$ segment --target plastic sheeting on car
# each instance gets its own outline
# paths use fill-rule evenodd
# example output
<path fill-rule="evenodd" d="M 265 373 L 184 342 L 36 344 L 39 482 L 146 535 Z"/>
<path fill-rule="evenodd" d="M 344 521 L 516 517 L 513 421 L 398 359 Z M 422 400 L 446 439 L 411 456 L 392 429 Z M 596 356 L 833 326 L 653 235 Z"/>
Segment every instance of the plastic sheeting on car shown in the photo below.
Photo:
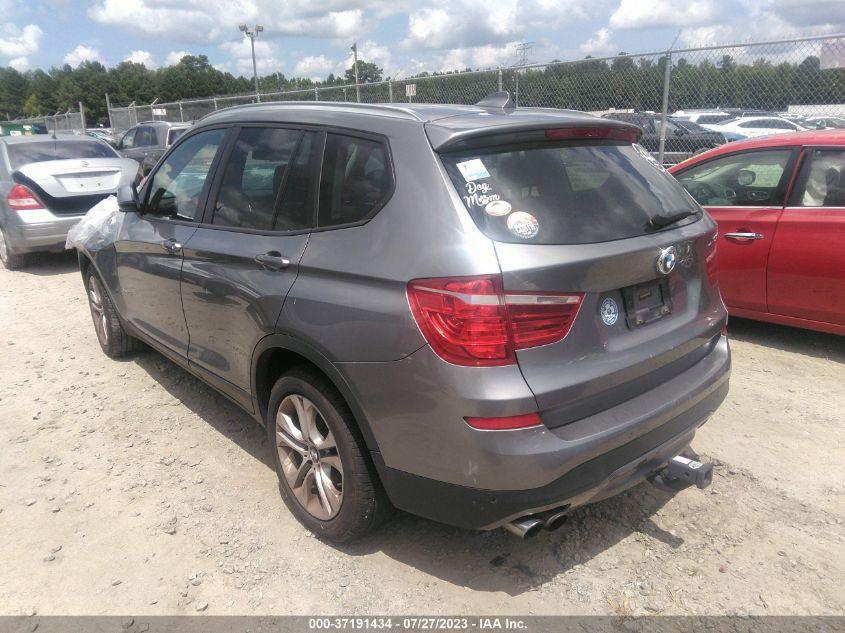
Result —
<path fill-rule="evenodd" d="M 113 243 L 117 236 L 123 220 L 124 214 L 119 211 L 117 200 L 115 196 L 109 196 L 91 208 L 82 219 L 71 227 L 68 233 L 65 245 L 65 249 L 80 248 L 91 251 L 97 250 Z"/>

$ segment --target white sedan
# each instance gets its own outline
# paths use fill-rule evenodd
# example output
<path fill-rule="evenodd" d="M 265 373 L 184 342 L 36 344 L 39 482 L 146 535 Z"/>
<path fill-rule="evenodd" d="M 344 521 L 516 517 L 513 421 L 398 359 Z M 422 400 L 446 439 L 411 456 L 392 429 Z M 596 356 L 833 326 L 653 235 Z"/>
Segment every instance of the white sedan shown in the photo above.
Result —
<path fill-rule="evenodd" d="M 733 119 L 725 122 L 717 126 L 707 126 L 711 129 L 722 132 L 728 132 L 740 134 L 746 137 L 754 137 L 787 132 L 802 131 L 804 128 L 793 122 L 779 117 L 769 117 L 758 116 L 754 117 L 746 117 Z"/>

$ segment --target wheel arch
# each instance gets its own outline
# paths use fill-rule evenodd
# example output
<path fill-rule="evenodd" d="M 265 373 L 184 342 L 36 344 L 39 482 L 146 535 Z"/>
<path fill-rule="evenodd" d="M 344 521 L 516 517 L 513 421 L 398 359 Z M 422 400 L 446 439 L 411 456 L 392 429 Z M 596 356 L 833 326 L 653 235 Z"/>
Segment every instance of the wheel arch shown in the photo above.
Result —
<path fill-rule="evenodd" d="M 378 446 L 362 408 L 355 397 L 348 383 L 339 371 L 328 359 L 306 342 L 285 334 L 272 334 L 262 339 L 255 348 L 252 359 L 251 370 L 255 415 L 260 423 L 265 424 L 270 391 L 280 375 L 294 366 L 308 365 L 319 371 L 338 391 L 352 412 L 357 428 L 364 440 L 369 451 L 379 451 Z"/>

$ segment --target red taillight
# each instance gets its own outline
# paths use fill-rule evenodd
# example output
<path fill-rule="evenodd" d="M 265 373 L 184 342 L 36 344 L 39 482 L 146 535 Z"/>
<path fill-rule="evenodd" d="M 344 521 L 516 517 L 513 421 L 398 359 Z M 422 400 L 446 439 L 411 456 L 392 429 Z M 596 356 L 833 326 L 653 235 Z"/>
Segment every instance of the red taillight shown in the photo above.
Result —
<path fill-rule="evenodd" d="M 407 288 L 409 304 L 420 330 L 434 351 L 447 362 L 465 366 L 498 366 L 516 363 L 515 350 L 552 343 L 565 338 L 579 310 L 583 297 L 582 293 L 566 294 L 525 292 L 505 294 L 500 275 L 487 276 L 425 279 L 411 281 Z"/>
<path fill-rule="evenodd" d="M 19 184 L 15 184 L 10 190 L 7 196 L 8 205 L 14 210 L 18 211 L 40 209 L 44 208 L 44 205 L 38 197 L 30 189 L 23 185 Z"/>
<path fill-rule="evenodd" d="M 545 134 L 548 139 L 562 140 L 579 139 L 609 139 L 627 141 L 633 143 L 638 142 L 641 135 L 639 130 L 622 127 L 608 126 L 610 127 L 584 127 L 556 128 L 546 129 Z"/>
<path fill-rule="evenodd" d="M 541 425 L 541 420 L 538 413 L 530 413 L 521 415 L 505 417 L 484 418 L 480 417 L 468 417 L 464 418 L 468 425 L 474 428 L 484 430 L 509 430 L 527 428 Z"/>

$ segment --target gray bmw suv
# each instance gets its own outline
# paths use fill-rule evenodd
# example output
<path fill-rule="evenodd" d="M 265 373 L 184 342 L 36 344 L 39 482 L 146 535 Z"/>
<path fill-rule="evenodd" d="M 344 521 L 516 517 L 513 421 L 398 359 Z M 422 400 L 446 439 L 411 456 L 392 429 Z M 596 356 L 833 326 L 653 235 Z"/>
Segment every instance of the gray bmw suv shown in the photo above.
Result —
<path fill-rule="evenodd" d="M 293 514 L 314 533 L 333 541 L 347 541 L 371 531 L 393 507 L 470 530 L 505 527 L 522 536 L 557 526 L 571 509 L 613 495 L 651 476 L 672 482 L 671 464 L 702 465 L 683 457 L 695 433 L 727 395 L 730 357 L 715 269 L 715 223 L 637 143 L 638 127 L 571 111 L 515 107 L 503 93 L 472 106 L 264 103 L 227 109 L 204 118 L 176 142 L 137 191 L 122 190 L 117 237 L 79 250 L 80 263 L 98 339 L 106 354 L 120 357 L 145 342 L 228 397 L 266 426 L 283 500 Z"/>

